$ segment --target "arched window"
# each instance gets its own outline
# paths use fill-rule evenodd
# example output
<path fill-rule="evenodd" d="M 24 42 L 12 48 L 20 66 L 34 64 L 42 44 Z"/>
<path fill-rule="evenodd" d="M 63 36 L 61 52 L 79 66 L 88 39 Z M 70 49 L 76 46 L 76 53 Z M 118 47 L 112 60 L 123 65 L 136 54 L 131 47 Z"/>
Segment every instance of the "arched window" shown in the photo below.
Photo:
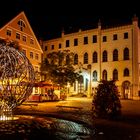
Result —
<path fill-rule="evenodd" d="M 96 69 L 93 73 L 93 81 L 97 81 L 97 72 Z"/>
<path fill-rule="evenodd" d="M 88 53 L 85 53 L 84 56 L 84 64 L 88 64 Z"/>
<path fill-rule="evenodd" d="M 107 51 L 105 51 L 107 50 L 103 51 L 103 56 L 102 60 L 103 62 L 107 62 Z"/>
<path fill-rule="evenodd" d="M 97 63 L 97 52 L 94 52 L 93 55 L 93 63 Z"/>
<path fill-rule="evenodd" d="M 126 68 L 124 70 L 124 76 L 129 76 L 129 70 L 130 69 Z"/>
<path fill-rule="evenodd" d="M 69 65 L 70 63 L 70 58 L 68 54 L 66 57 L 66 64 Z"/>
<path fill-rule="evenodd" d="M 74 56 L 74 63 L 75 65 L 78 64 L 78 55 L 76 53 Z"/>
<path fill-rule="evenodd" d="M 103 80 L 107 80 L 107 71 L 105 70 L 103 70 L 102 77 Z"/>
<path fill-rule="evenodd" d="M 116 48 L 113 52 L 113 61 L 118 61 L 118 50 Z"/>
<path fill-rule="evenodd" d="M 118 80 L 118 73 L 117 69 L 114 69 L 113 74 L 113 80 Z"/>
<path fill-rule="evenodd" d="M 23 31 L 23 30 L 25 27 L 25 23 L 21 18 L 17 23 L 19 26 L 21 31 Z"/>
<path fill-rule="evenodd" d="M 125 48 L 123 53 L 124 59 L 125 60 L 129 60 L 129 49 L 127 48 Z"/>

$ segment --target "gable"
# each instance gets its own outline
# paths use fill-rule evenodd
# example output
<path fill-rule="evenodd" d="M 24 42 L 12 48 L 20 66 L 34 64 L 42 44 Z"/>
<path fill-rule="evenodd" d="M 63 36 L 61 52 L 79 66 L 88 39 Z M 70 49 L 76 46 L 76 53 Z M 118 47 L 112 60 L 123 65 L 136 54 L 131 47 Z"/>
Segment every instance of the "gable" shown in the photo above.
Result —
<path fill-rule="evenodd" d="M 38 52 L 43 53 L 40 45 L 37 40 L 35 35 L 29 23 L 27 18 L 24 13 L 25 12 L 22 12 L 19 14 L 9 22 L 0 29 L 0 37 L 4 39 L 14 40 L 20 43 L 19 44 L 19 45 L 24 48 L 31 49 L 32 49 Z M 11 32 L 11 35 L 8 35 L 7 32 Z M 18 34 L 18 38 L 17 36 Z"/>

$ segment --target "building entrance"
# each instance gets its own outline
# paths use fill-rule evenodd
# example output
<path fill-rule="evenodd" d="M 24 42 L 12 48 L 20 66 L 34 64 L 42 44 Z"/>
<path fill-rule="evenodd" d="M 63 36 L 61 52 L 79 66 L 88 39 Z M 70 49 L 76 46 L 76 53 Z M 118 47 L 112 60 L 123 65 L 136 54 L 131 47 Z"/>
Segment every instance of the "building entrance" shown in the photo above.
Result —
<path fill-rule="evenodd" d="M 131 93 L 132 95 L 131 90 L 131 85 L 129 81 L 124 81 L 122 84 L 122 98 L 125 99 L 130 99 L 131 97 Z"/>

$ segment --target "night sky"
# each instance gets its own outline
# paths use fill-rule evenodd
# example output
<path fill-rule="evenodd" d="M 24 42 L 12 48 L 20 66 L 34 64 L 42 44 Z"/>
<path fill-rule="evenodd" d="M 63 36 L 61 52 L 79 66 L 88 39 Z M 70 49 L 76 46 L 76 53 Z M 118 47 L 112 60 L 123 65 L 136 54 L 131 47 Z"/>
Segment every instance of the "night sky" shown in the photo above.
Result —
<path fill-rule="evenodd" d="M 103 1 L 97 0 L 90 0 L 92 1 L 86 0 L 50 0 L 52 1 L 46 0 L 3 0 L 5 1 L 1 1 L 0 14 L 0 25 L 4 24 L 13 18 L 19 13 L 22 11 L 24 11 L 27 17 L 34 32 L 38 39 L 42 39 L 44 40 L 59 37 L 61 33 L 62 28 L 63 29 L 67 32 L 75 32 L 79 30 L 79 28 L 83 29 L 83 30 L 97 27 L 98 20 L 100 19 L 103 25 L 111 25 L 124 23 L 131 22 L 131 20 L 134 14 L 136 14 L 139 18 L 140 20 L 140 10 L 138 2 L 138 0 L 132 0 L 134 1 L 128 0 L 126 2 L 123 0 L 101 0 Z"/>

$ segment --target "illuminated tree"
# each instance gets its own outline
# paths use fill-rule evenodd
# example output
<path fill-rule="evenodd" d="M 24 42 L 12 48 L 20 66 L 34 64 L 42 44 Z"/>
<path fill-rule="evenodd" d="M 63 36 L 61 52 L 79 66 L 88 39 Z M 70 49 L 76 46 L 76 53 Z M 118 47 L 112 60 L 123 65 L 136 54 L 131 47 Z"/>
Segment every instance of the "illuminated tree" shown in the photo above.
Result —
<path fill-rule="evenodd" d="M 50 80 L 54 83 L 58 84 L 62 87 L 67 85 L 67 83 L 73 84 L 71 83 L 73 83 L 79 78 L 79 74 L 75 72 L 75 70 L 73 66 L 73 56 L 74 54 L 67 50 L 66 51 L 62 51 L 54 52 L 48 54 L 46 59 L 44 61 L 41 66 L 41 69 L 42 73 L 46 74 L 46 80 Z"/>

